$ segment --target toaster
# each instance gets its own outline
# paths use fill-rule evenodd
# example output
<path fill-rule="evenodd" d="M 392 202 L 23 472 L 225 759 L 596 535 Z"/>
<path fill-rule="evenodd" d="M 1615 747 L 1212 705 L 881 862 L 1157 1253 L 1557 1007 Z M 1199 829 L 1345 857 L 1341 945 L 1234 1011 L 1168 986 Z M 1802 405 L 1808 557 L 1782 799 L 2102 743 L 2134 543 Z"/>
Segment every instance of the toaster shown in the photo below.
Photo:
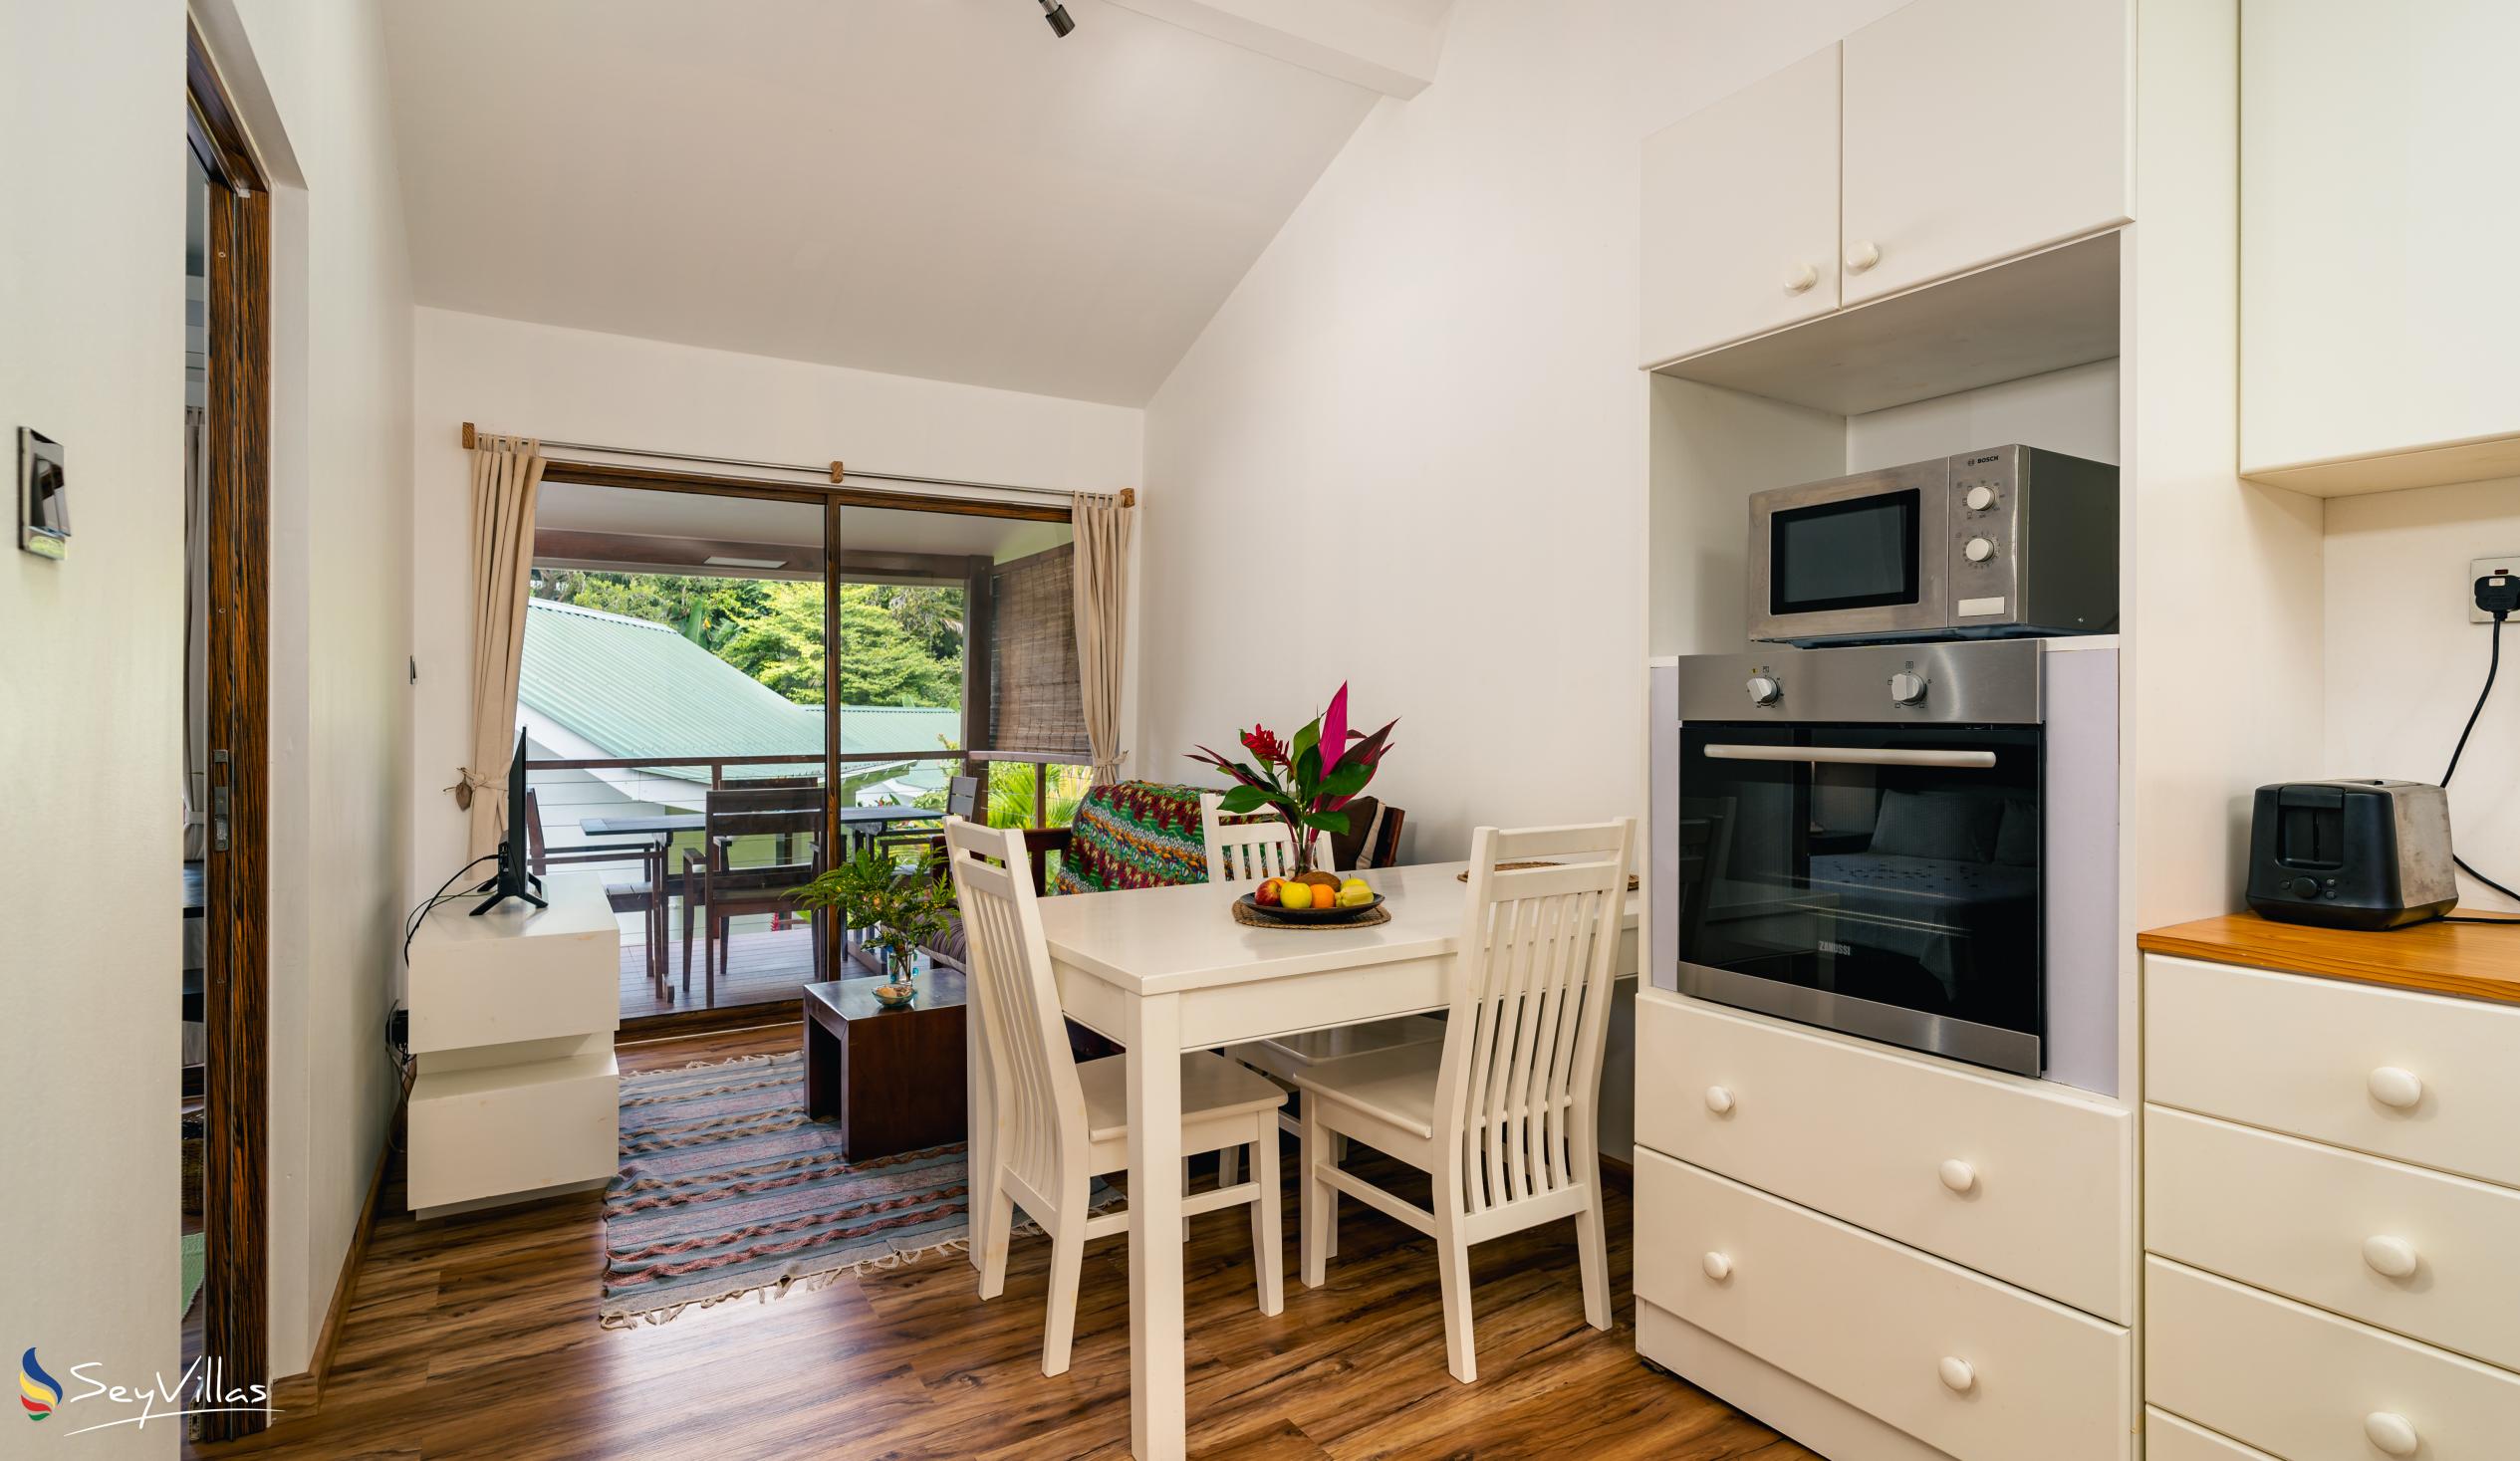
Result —
<path fill-rule="evenodd" d="M 2431 919 L 2455 906 L 2457 896 L 2446 795 L 2440 786 L 2392 780 L 2335 780 L 2285 783 L 2261 787 L 2255 793 L 2247 896 L 2248 906 L 2264 917 L 2281 921 L 2368 930 L 2390 929 Z"/>

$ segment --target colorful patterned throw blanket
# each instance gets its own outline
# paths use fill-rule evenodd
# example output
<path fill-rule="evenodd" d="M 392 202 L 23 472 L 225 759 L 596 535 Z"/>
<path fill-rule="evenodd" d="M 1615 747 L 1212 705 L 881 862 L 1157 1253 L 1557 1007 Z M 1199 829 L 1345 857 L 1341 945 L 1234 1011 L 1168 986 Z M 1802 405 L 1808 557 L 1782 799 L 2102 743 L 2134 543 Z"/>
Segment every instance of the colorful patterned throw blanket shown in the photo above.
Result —
<path fill-rule="evenodd" d="M 1142 888 L 1206 881 L 1205 856 L 1198 787 L 1128 781 L 1092 788 L 1078 808 L 1073 821 L 1073 841 L 1062 858 L 1052 891 L 1061 893 Z"/>

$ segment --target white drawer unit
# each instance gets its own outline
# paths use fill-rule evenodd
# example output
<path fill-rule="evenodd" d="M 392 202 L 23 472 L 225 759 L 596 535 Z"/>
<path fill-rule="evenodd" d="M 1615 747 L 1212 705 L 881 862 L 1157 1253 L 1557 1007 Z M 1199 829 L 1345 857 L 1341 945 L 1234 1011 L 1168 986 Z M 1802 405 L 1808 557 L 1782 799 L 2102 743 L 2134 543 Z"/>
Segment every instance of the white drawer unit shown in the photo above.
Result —
<path fill-rule="evenodd" d="M 1648 990 L 1638 1000 L 1638 1143 L 2109 1319 L 2125 1322 L 2132 1311 L 2132 1115 L 2112 1105 L 1700 1005 Z"/>
<path fill-rule="evenodd" d="M 1650 1150 L 1638 1150 L 1636 1293 L 1646 1301 L 1961 1461 L 2124 1461 L 2133 1450 L 2132 1348 L 2129 1331 Z"/>
<path fill-rule="evenodd" d="M 2278 1459 L 2157 1408 L 2147 1408 L 2145 1419 L 2145 1461 L 2280 1461 Z"/>
<path fill-rule="evenodd" d="M 2503 1366 L 2520 1368 L 2520 1192 L 2155 1106 L 2146 1113 L 2145 1243 L 2154 1253 Z"/>
<path fill-rule="evenodd" d="M 2418 1458 L 2422 1461 L 2506 1461 L 2520 1446 L 2520 1376 L 2159 1258 L 2146 1264 L 2145 1381 L 2147 1402 L 2286 1461 L 2373 1461 L 2377 1458 Z"/>
<path fill-rule="evenodd" d="M 2145 1089 L 2146 1100 L 2503 1184 L 2520 1183 L 2520 1008 L 2152 954 L 2146 959 Z"/>

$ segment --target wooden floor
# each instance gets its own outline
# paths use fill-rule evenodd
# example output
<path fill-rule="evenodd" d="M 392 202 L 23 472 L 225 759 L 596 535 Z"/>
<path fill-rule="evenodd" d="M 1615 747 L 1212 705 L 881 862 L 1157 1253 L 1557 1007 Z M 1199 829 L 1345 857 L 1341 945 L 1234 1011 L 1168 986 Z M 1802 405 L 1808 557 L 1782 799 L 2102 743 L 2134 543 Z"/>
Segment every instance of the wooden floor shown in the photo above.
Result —
<path fill-rule="evenodd" d="M 621 947 L 622 1015 L 624 1019 L 756 1004 L 778 1007 L 763 1018 L 793 1018 L 796 1000 L 804 984 L 816 981 L 811 928 L 802 926 L 777 931 L 746 926 L 767 922 L 766 918 L 746 918 L 730 936 L 716 982 L 714 1007 L 710 1002 L 698 948 L 692 949 L 689 993 L 683 991 L 681 963 L 683 945 L 677 920 L 669 931 L 666 996 L 661 998 L 648 975 L 646 945 L 626 940 Z"/>
<path fill-rule="evenodd" d="M 245 1442 L 187 1452 L 211 1458 L 1125 1458 L 1129 1434 L 1126 1240 L 1105 1239 L 1088 1250 L 1072 1371 L 1054 1380 L 1038 1372 L 1047 1243 L 1018 1239 L 1004 1296 L 984 1305 L 959 1255 L 854 1279 L 766 1304 L 739 1302 L 625 1333 L 596 1324 L 601 1259 L 599 1201 L 591 1195 L 418 1225 L 403 1212 L 399 1172 L 392 1174 L 320 1407 Z M 1481 1382 L 1462 1387 L 1447 1374 L 1431 1242 L 1348 1202 L 1329 1288 L 1309 1291 L 1294 1276 L 1294 1192 L 1289 1193 L 1286 1311 L 1266 1319 L 1254 1307 L 1246 1215 L 1230 1211 L 1199 1216 L 1187 1255 L 1190 1447 L 1195 1456 L 1271 1461 L 1387 1457 L 1817 1461 L 1813 1454 L 1681 1382 L 1643 1369 L 1632 1348 L 1627 1194 L 1614 1183 L 1609 1217 L 1620 1323 L 1607 1334 L 1584 1325 L 1571 1223 L 1473 1249 Z M 798 1030 L 792 1026 L 622 1048 L 625 1071 L 793 1048 Z"/>

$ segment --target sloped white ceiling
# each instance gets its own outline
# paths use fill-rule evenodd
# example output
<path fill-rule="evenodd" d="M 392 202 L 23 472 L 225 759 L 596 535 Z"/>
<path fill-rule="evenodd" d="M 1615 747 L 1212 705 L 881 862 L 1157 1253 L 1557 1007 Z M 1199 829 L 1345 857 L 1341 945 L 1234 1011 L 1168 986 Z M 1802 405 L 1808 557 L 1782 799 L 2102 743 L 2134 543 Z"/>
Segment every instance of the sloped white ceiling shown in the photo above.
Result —
<path fill-rule="evenodd" d="M 416 291 L 424 305 L 785 358 L 1132 405 L 1149 395 L 1375 103 L 1376 91 L 1100 0 L 1068 0 L 1080 30 L 1057 40 L 1033 0 L 392 0 L 388 36 Z"/>

